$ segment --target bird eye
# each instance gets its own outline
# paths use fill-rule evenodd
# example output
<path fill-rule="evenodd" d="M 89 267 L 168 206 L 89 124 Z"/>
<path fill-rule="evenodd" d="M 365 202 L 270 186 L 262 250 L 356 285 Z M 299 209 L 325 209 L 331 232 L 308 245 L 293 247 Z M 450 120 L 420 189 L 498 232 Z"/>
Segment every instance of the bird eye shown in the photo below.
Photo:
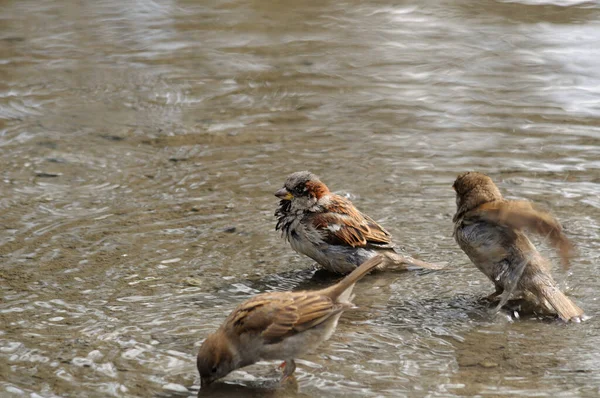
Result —
<path fill-rule="evenodd" d="M 211 368 L 211 372 L 213 373 L 216 373 L 218 369 L 216 365 L 215 365 Z"/>
<path fill-rule="evenodd" d="M 298 185 L 300 186 L 296 186 L 293 191 L 297 195 L 301 195 L 307 191 L 307 189 L 305 185 Z"/>

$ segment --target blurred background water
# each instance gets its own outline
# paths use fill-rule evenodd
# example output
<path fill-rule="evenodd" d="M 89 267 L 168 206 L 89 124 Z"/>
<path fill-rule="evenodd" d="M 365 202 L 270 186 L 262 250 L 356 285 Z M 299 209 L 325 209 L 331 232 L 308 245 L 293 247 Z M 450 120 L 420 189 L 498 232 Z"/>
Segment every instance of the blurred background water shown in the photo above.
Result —
<path fill-rule="evenodd" d="M 274 230 L 277 200 L 272 194 L 291 172 L 309 168 L 336 192 L 350 196 L 358 208 L 382 223 L 405 249 L 423 259 L 449 263 L 441 272 L 383 273 L 367 277 L 356 290 L 359 310 L 343 315 L 335 335 L 320 351 L 298 360 L 296 387 L 274 391 L 263 385 L 276 377 L 273 363 L 262 363 L 234 373 L 213 393 L 225 396 L 534 396 L 599 396 L 600 390 L 600 331 L 597 269 L 600 259 L 600 12 L 596 2 L 562 1 L 423 0 L 301 1 L 238 0 L 30 1 L 1 0 L 0 15 L 0 397 L 184 397 L 197 395 L 199 384 L 194 358 L 201 342 L 240 301 L 262 291 L 315 287 L 312 261 L 293 252 Z M 553 267 L 560 284 L 593 318 L 581 326 L 536 319 L 512 321 L 504 314 L 490 315 L 478 300 L 494 289 L 453 242 L 451 217 L 455 209 L 452 181 L 459 172 L 476 169 L 490 174 L 508 197 L 533 200 L 553 210 L 579 249 L 570 274 Z"/>

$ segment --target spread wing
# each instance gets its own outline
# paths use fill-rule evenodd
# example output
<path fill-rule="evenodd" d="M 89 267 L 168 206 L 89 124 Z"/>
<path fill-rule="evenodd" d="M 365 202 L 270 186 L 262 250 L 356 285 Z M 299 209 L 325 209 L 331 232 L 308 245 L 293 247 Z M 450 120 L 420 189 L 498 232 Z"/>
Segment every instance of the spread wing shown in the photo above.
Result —
<path fill-rule="evenodd" d="M 464 218 L 469 218 L 478 217 L 490 222 L 516 229 L 527 229 L 540 235 L 548 238 L 550 242 L 557 250 L 566 269 L 570 266 L 569 258 L 574 254 L 574 248 L 562 230 L 560 223 L 549 213 L 535 209 L 530 202 L 524 201 L 494 201 L 482 205 L 468 212 Z"/>
<path fill-rule="evenodd" d="M 345 308 L 344 304 L 334 303 L 329 297 L 313 292 L 278 292 L 258 295 L 242 304 L 231 314 L 228 320 L 240 336 L 243 333 L 254 333 L 261 334 L 267 343 L 276 343 L 287 337 L 306 330 L 318 325 Z"/>
<path fill-rule="evenodd" d="M 382 227 L 376 222 L 368 216 L 363 214 L 354 207 L 352 203 L 336 195 L 332 200 L 325 213 L 313 213 L 308 216 L 313 226 L 319 231 L 325 242 L 335 245 L 346 245 L 354 247 L 365 247 L 369 245 L 375 245 L 380 247 L 391 248 L 391 235 Z"/>

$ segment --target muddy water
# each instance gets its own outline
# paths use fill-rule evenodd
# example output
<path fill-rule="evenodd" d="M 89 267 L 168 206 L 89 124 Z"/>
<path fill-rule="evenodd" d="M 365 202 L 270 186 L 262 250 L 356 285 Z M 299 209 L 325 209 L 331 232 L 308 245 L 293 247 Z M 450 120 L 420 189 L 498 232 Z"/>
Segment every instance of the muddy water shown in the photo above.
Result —
<path fill-rule="evenodd" d="M 343 317 L 336 334 L 320 351 L 298 360 L 297 384 L 273 390 L 274 363 L 262 363 L 234 373 L 211 393 L 216 396 L 560 396 L 597 396 L 600 392 L 600 331 L 597 270 L 600 259 L 600 11 L 593 3 L 570 1 L 304 1 L 300 2 L 246 1 L 4 1 L 0 13 L 0 390 L 1 397 L 183 397 L 196 395 L 199 387 L 194 358 L 200 343 L 238 302 L 258 292 L 319 286 L 332 280 L 313 274 L 313 262 L 292 252 L 273 230 L 276 199 L 272 195 L 289 172 L 308 168 L 388 228 L 407 250 L 425 259 L 448 262 L 448 269 L 440 272 L 385 273 L 367 277 L 357 290 L 360 309 Z M 593 318 L 582 325 L 565 325 L 549 320 L 511 320 L 506 314 L 490 315 L 478 300 L 493 289 L 451 239 L 454 198 L 450 186 L 457 173 L 471 168 L 490 173 L 509 197 L 530 199 L 552 208 L 579 249 L 571 273 L 553 269 L 562 286 Z"/>

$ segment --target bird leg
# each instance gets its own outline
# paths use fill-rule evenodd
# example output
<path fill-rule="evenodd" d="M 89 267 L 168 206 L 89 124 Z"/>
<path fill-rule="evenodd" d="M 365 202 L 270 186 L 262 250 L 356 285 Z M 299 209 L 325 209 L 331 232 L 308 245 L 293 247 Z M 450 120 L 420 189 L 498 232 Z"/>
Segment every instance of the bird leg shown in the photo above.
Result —
<path fill-rule="evenodd" d="M 503 292 L 503 288 L 497 285 L 496 284 L 496 288 L 495 292 L 491 294 L 486 297 L 486 300 L 492 302 L 497 301 L 499 300 L 499 296 L 501 296 Z"/>
<path fill-rule="evenodd" d="M 288 378 L 292 376 L 296 368 L 296 365 L 294 360 L 292 359 L 288 359 L 283 362 L 278 368 L 283 369 L 283 374 L 280 383 L 283 384 Z"/>

